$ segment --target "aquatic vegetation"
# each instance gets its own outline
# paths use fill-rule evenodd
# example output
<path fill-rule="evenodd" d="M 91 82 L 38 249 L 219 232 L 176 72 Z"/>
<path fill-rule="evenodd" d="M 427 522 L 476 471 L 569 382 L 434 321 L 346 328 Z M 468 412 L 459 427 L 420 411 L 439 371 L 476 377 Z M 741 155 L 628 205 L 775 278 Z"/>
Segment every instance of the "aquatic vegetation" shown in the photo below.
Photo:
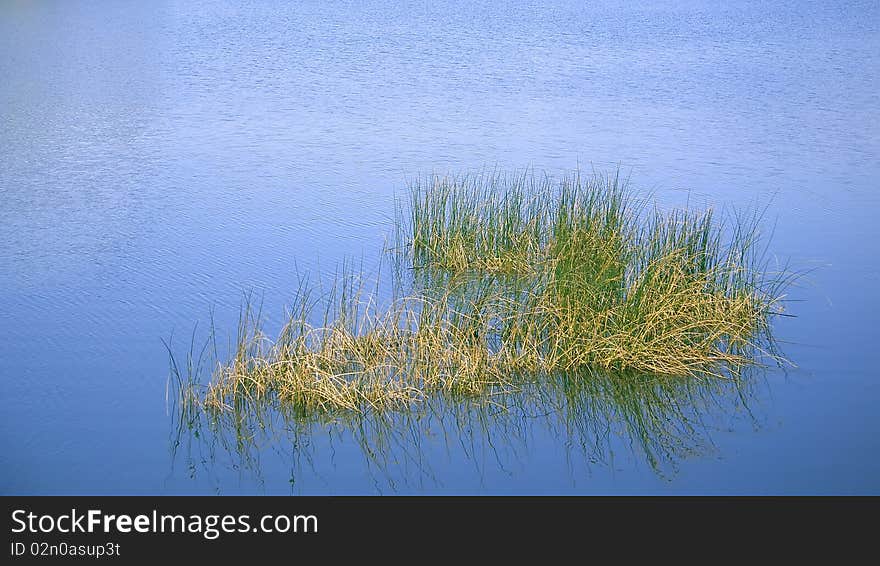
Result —
<path fill-rule="evenodd" d="M 242 312 L 235 346 L 228 362 L 219 363 L 203 394 L 192 392 L 200 385 L 174 368 L 189 397 L 201 398 L 205 409 L 219 412 L 270 404 L 302 418 L 402 411 L 435 395 L 486 400 L 564 375 L 573 381 L 602 373 L 626 381 L 631 374 L 683 379 L 735 378 L 742 368 L 766 359 L 779 360 L 770 332 L 770 319 L 777 314 L 788 275 L 771 273 L 760 262 L 759 215 L 717 221 L 713 212 L 649 210 L 617 175 L 581 177 L 579 173 L 559 180 L 531 175 L 494 176 L 434 177 L 413 183 L 408 206 L 398 207 L 394 261 L 397 276 L 390 293 L 367 289 L 363 277 L 343 271 L 325 294 L 304 280 L 294 296 L 287 322 L 274 341 L 263 332 L 259 314 L 248 304 Z"/>
<path fill-rule="evenodd" d="M 499 313 L 504 347 L 528 367 L 567 371 L 589 366 L 613 370 L 632 370 L 684 376 L 752 363 L 756 348 L 772 349 L 769 319 L 780 312 L 780 300 L 789 275 L 769 272 L 760 262 L 758 217 L 735 217 L 719 223 L 712 212 L 645 210 L 618 175 L 582 177 L 578 174 L 555 182 L 548 178 L 491 176 L 454 178 L 437 177 L 414 184 L 408 214 L 398 213 L 398 246 L 410 255 L 414 268 L 482 277 L 513 276 L 529 281 L 529 291 L 508 303 L 508 311 Z"/>

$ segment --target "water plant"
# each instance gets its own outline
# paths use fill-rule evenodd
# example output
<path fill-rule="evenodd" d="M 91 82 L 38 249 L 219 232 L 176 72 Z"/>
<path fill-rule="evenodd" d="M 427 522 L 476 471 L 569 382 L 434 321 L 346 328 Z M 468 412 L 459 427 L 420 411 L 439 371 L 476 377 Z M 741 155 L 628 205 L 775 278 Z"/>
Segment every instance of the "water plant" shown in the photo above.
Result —
<path fill-rule="evenodd" d="M 781 299 L 789 275 L 769 271 L 761 255 L 759 216 L 731 216 L 720 221 L 712 211 L 648 210 L 618 175 L 569 176 L 557 181 L 532 176 L 506 177 L 493 174 L 487 177 L 436 177 L 413 184 L 409 209 L 398 212 L 398 247 L 407 253 L 416 269 L 473 277 L 515 276 L 528 282 L 529 290 L 508 303 L 506 312 L 499 313 L 504 346 L 519 353 L 520 362 L 547 370 L 571 371 L 586 366 L 615 370 L 633 370 L 686 377 L 709 371 L 720 376 L 727 368 L 752 363 L 757 349 L 774 356 L 769 320 L 781 311 Z"/>
<path fill-rule="evenodd" d="M 184 364 L 171 357 L 170 399 L 177 428 L 172 444 L 176 452 L 189 431 L 188 451 L 198 448 L 215 458 L 218 449 L 239 461 L 232 466 L 259 471 L 259 452 L 269 436 L 290 433 L 295 458 L 310 460 L 308 435 L 335 430 L 359 443 L 369 468 L 387 475 L 390 486 L 401 480 L 394 467 L 413 465 L 422 477 L 431 474 L 420 450 L 423 427 L 449 430 L 470 458 L 487 445 L 497 459 L 500 446 L 514 451 L 530 434 L 522 427 L 537 417 L 570 447 L 579 447 L 590 463 L 606 459 L 620 440 L 642 454 L 656 471 L 706 445 L 705 419 L 713 419 L 717 408 L 747 409 L 750 369 L 781 360 L 771 333 L 772 317 L 782 314 L 783 291 L 795 275 L 785 269 L 773 271 L 764 260 L 760 213 L 718 215 L 710 210 L 661 210 L 636 194 L 618 174 L 582 176 L 577 173 L 557 180 L 528 174 L 431 177 L 415 181 L 406 199 L 398 204 L 389 278 L 344 265 L 326 285 L 303 276 L 290 301 L 280 331 L 269 336 L 261 308 L 249 296 L 241 309 L 238 326 L 226 353 L 218 352 L 213 321 L 206 344 L 197 355 L 194 338 Z M 206 457 L 190 455 L 190 472 Z M 206 383 L 200 373 L 209 364 L 213 369 Z"/>
<path fill-rule="evenodd" d="M 304 279 L 294 295 L 286 322 L 275 340 L 263 333 L 259 312 L 248 305 L 242 312 L 235 346 L 227 362 L 219 362 L 202 394 L 192 390 L 202 386 L 175 369 L 190 398 L 200 398 L 205 409 L 217 412 L 274 406 L 304 418 L 402 411 L 433 396 L 491 400 L 560 375 L 576 380 L 600 373 L 624 380 L 643 375 L 680 379 L 735 378 L 743 367 L 779 357 L 770 334 L 772 316 L 779 313 L 787 274 L 771 273 L 762 262 L 758 215 L 717 218 L 713 212 L 649 208 L 618 174 L 582 176 L 578 173 L 556 180 L 531 174 L 432 177 L 414 182 L 407 200 L 398 206 L 393 255 L 396 276 L 388 294 L 367 286 L 362 276 L 344 269 L 324 293 Z"/>

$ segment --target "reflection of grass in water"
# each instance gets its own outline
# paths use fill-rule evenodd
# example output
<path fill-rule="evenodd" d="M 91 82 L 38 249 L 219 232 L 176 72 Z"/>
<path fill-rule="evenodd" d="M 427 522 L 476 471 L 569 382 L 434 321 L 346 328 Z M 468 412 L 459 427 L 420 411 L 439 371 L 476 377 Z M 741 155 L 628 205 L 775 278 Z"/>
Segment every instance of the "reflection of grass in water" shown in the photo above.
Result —
<path fill-rule="evenodd" d="M 191 467 L 199 459 L 209 471 L 218 458 L 231 458 L 233 467 L 261 477 L 261 456 L 267 448 L 288 451 L 295 477 L 312 475 L 329 456 L 315 452 L 322 436 L 355 442 L 379 490 L 429 483 L 444 483 L 434 469 L 443 458 L 436 451 L 461 453 L 481 475 L 493 466 L 502 470 L 528 456 L 530 439 L 538 429 L 548 431 L 570 456 L 579 456 L 585 464 L 610 464 L 617 444 L 628 445 L 658 473 L 664 475 L 683 458 L 703 452 L 711 443 L 711 424 L 748 409 L 752 380 L 742 376 L 725 380 L 713 378 L 683 380 L 645 375 L 609 375 L 586 370 L 580 375 L 543 376 L 524 381 L 521 389 L 498 394 L 467 397 L 439 394 L 408 410 L 364 413 L 303 413 L 285 403 L 250 400 L 224 410 L 203 407 L 196 396 L 187 397 L 190 407 L 178 406 L 175 445 L 186 444 Z"/>
<path fill-rule="evenodd" d="M 502 403 L 531 391 L 528 397 L 572 413 L 567 422 L 621 421 L 650 459 L 668 450 L 670 440 L 687 431 L 670 434 L 668 422 L 693 423 L 682 415 L 692 394 L 707 388 L 707 380 L 737 379 L 744 368 L 759 362 L 762 355 L 778 361 L 769 327 L 790 276 L 770 274 L 760 262 L 757 215 L 719 223 L 711 212 L 642 210 L 617 176 L 581 178 L 576 175 L 557 182 L 532 176 L 436 178 L 414 184 L 408 210 L 398 212 L 396 274 L 392 299 L 380 307 L 380 291 L 365 288 L 362 278 L 343 271 L 324 294 L 303 280 L 296 292 L 285 327 L 273 341 L 263 332 L 260 311 L 248 304 L 242 311 L 233 353 L 228 361 L 218 364 L 205 391 L 199 390 L 192 360 L 183 368 L 173 366 L 188 421 L 197 422 L 204 410 L 217 424 L 232 418 L 233 428 L 245 433 L 252 419 L 279 410 L 289 422 L 339 422 L 407 418 L 442 398 L 444 406 Z M 248 435 L 235 434 L 237 444 Z"/>

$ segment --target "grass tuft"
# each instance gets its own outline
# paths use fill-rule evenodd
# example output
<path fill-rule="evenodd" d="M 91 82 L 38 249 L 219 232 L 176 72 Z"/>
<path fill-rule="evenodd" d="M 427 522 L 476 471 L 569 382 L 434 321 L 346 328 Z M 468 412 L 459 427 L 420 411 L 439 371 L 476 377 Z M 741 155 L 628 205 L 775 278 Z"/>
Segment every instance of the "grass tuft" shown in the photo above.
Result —
<path fill-rule="evenodd" d="M 236 344 L 229 362 L 219 364 L 203 396 L 205 408 L 221 412 L 271 401 L 293 414 L 326 416 L 402 411 L 432 395 L 487 399 L 554 376 L 647 375 L 686 379 L 727 378 L 767 357 L 779 361 L 770 332 L 772 317 L 781 312 L 782 291 L 789 276 L 770 273 L 760 261 L 759 217 L 733 216 L 720 221 L 712 211 L 648 211 L 619 175 L 568 176 L 558 181 L 544 175 L 433 177 L 414 182 L 406 205 L 397 208 L 397 258 L 411 275 L 407 292 L 393 291 L 394 301 L 379 309 L 380 292 L 366 290 L 362 278 L 343 273 L 323 296 L 305 282 L 300 286 L 283 329 L 273 342 L 263 334 L 258 310 L 248 305 L 242 312 Z"/>

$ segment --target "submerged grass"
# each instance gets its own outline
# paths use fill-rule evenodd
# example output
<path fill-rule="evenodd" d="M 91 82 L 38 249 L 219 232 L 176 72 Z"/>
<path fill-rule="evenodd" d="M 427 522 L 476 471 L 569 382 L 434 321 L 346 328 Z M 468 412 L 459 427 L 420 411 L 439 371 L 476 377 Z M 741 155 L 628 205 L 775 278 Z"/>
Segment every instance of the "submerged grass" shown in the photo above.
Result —
<path fill-rule="evenodd" d="M 202 398 L 205 408 L 218 411 L 259 405 L 271 400 L 289 413 L 306 417 L 401 410 L 433 394 L 492 400 L 493 396 L 562 375 L 575 382 L 598 371 L 611 375 L 654 375 L 666 378 L 723 378 L 737 375 L 742 367 L 757 363 L 762 354 L 778 360 L 770 332 L 770 319 L 780 312 L 781 293 L 789 276 L 770 273 L 761 262 L 759 215 L 718 220 L 712 212 L 648 210 L 617 174 L 582 177 L 577 174 L 559 180 L 527 174 L 429 178 L 414 182 L 408 203 L 397 210 L 398 267 L 408 265 L 413 285 L 407 293 L 394 289 L 392 302 L 379 308 L 379 290 L 367 290 L 359 277 L 341 273 L 324 295 L 302 281 L 278 339 L 269 340 L 262 330 L 259 314 L 249 305 L 243 310 L 234 352 L 228 363 L 219 364 Z"/>

